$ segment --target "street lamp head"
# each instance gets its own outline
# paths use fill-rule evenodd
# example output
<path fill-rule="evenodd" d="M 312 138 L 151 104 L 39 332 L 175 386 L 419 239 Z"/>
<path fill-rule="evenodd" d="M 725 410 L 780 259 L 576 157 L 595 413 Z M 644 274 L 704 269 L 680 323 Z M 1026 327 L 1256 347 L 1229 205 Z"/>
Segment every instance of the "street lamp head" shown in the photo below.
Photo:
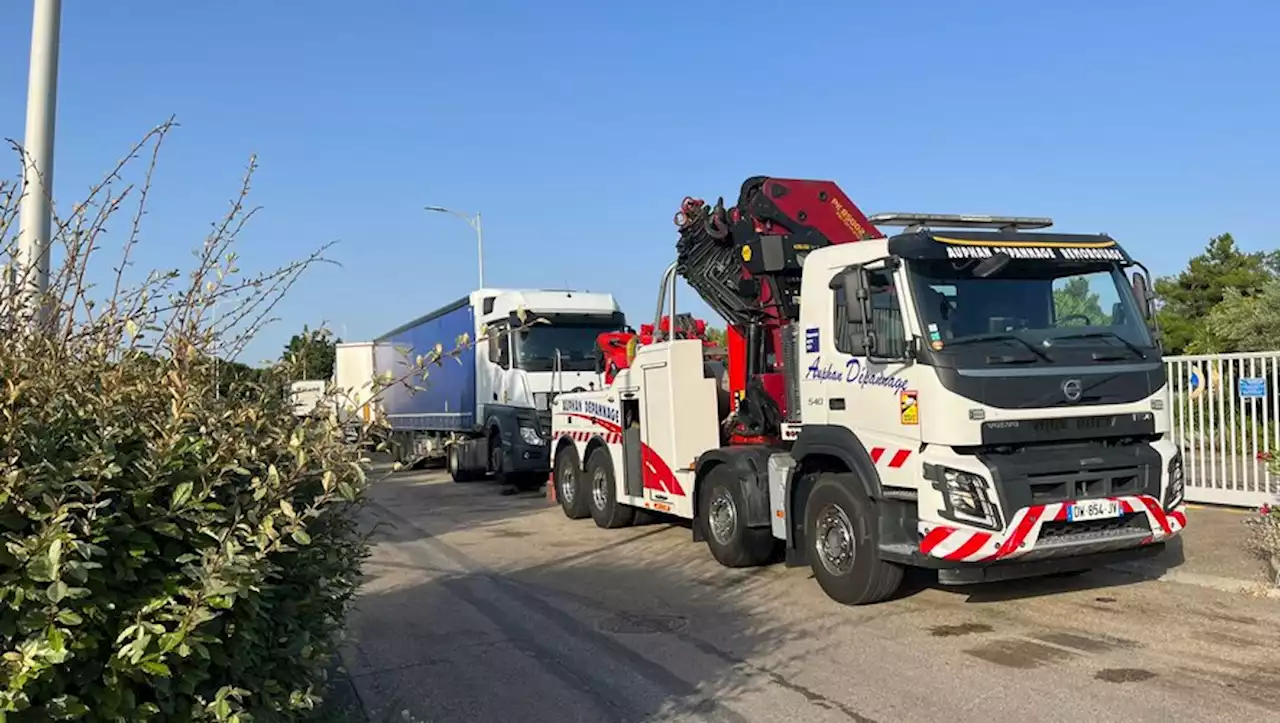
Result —
<path fill-rule="evenodd" d="M 448 209 L 438 206 L 426 206 L 425 210 L 437 212 L 443 212 L 447 213 L 451 211 Z"/>

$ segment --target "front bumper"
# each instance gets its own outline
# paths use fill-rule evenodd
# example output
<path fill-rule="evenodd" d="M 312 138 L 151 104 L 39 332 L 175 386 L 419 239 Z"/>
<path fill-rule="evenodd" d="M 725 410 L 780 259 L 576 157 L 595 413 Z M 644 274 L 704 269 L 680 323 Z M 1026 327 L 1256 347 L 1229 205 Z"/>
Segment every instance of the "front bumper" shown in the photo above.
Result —
<path fill-rule="evenodd" d="M 1122 514 L 1116 518 L 1072 522 L 1067 520 L 1069 502 L 1034 505 L 1018 510 L 1001 532 L 994 532 L 921 521 L 919 525 L 919 553 L 930 567 L 951 567 L 972 564 L 992 564 L 1015 560 L 1026 563 L 1092 555 L 1104 555 L 1164 542 L 1180 534 L 1186 525 L 1186 509 L 1183 503 L 1166 512 L 1156 498 L 1146 495 L 1111 497 L 1119 503 Z"/>
<path fill-rule="evenodd" d="M 506 469 L 518 473 L 541 473 L 550 471 L 550 445 L 546 442 L 540 445 L 532 445 L 525 442 L 518 433 L 508 446 L 506 460 Z"/>
<path fill-rule="evenodd" d="M 514 423 L 504 429 L 505 464 L 503 469 L 515 473 L 545 473 L 550 471 L 551 414 L 547 412 L 522 409 L 515 416 Z M 532 439 L 527 439 L 525 435 L 531 435 Z"/>

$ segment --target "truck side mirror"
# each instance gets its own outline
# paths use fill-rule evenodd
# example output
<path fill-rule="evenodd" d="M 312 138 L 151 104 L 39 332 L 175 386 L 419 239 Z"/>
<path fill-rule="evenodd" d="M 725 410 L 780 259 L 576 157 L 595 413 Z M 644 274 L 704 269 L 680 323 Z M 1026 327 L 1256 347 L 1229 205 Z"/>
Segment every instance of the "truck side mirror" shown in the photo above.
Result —
<path fill-rule="evenodd" d="M 1147 280 L 1144 274 L 1136 271 L 1131 281 L 1133 293 L 1144 319 L 1150 320 L 1152 313 L 1152 308 L 1150 293 Z"/>

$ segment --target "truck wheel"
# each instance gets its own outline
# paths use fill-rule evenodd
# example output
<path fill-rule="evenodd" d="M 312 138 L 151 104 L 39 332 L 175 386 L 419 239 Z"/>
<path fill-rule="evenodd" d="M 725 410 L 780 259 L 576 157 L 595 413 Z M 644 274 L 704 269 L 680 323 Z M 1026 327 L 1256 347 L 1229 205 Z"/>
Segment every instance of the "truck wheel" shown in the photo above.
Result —
<path fill-rule="evenodd" d="M 851 474 L 822 474 L 818 478 L 805 504 L 804 533 L 811 568 L 820 586 L 830 598 L 845 605 L 862 605 L 882 601 L 894 593 L 901 584 L 903 567 L 881 560 L 878 547 L 878 527 L 872 502 L 866 495 L 857 477 Z"/>
<path fill-rule="evenodd" d="M 584 488 L 590 492 L 590 513 L 597 526 L 604 528 L 618 528 L 631 525 L 635 517 L 635 508 L 619 503 L 617 499 L 615 478 L 611 456 L 607 448 L 601 446 L 595 448 L 589 453 L 585 469 L 586 477 Z"/>
<path fill-rule="evenodd" d="M 591 493 L 585 482 L 585 476 L 578 462 L 577 452 L 571 445 L 561 450 L 556 456 L 554 478 L 556 486 L 556 494 L 565 515 L 570 519 L 582 519 L 590 515 L 589 500 Z"/>
<path fill-rule="evenodd" d="M 501 484 L 506 484 L 508 480 L 506 479 L 507 475 L 503 469 L 504 453 L 502 446 L 500 434 L 496 430 L 490 435 L 488 446 L 489 469 L 495 481 Z"/>
<path fill-rule="evenodd" d="M 470 481 L 475 478 L 471 471 L 463 466 L 460 448 L 460 444 L 456 443 L 450 445 L 447 454 L 447 467 L 451 477 L 455 483 L 460 483 Z"/>
<path fill-rule="evenodd" d="M 705 539 L 712 555 L 720 564 L 732 568 L 764 565 L 769 559 L 776 547 L 771 528 L 748 528 L 745 516 L 748 508 L 740 480 L 728 465 L 719 465 L 712 469 L 699 484 L 699 518 L 696 524 L 702 524 Z"/>

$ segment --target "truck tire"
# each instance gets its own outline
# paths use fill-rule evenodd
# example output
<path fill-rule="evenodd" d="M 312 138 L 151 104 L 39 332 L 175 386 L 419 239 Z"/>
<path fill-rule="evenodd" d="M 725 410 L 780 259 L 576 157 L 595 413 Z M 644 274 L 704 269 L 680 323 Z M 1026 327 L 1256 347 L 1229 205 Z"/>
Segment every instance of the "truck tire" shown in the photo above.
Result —
<path fill-rule="evenodd" d="M 806 501 L 804 513 L 804 538 L 811 569 L 821 588 L 833 600 L 846 605 L 864 605 L 882 601 L 897 591 L 903 576 L 903 567 L 881 560 L 878 545 L 878 528 L 875 509 L 856 476 L 851 474 L 820 474 Z"/>
<path fill-rule="evenodd" d="M 556 486 L 556 496 L 566 517 L 576 520 L 585 518 L 591 515 L 589 504 L 591 493 L 586 482 L 586 477 L 578 461 L 578 455 L 575 447 L 567 446 L 558 452 L 555 459 L 554 478 Z"/>
<path fill-rule="evenodd" d="M 724 566 L 732 568 L 758 566 L 767 563 L 777 547 L 770 528 L 749 528 L 746 524 L 747 503 L 740 480 L 730 466 L 721 464 L 715 467 L 698 483 L 698 507 L 700 511 L 696 524 L 703 525 L 704 538 L 713 557 Z"/>
<path fill-rule="evenodd" d="M 464 466 L 459 442 L 449 446 L 447 454 L 447 467 L 451 477 L 455 483 L 460 483 L 472 481 L 475 477 L 472 471 Z"/>
<path fill-rule="evenodd" d="M 585 468 L 586 483 L 582 486 L 590 493 L 589 511 L 597 526 L 609 529 L 630 526 L 634 521 L 636 509 L 630 506 L 622 504 L 617 500 L 615 476 L 611 454 L 606 447 L 598 446 L 589 453 Z"/>
<path fill-rule="evenodd" d="M 504 470 L 504 464 L 505 456 L 502 445 L 500 433 L 496 428 L 490 432 L 488 446 L 488 461 L 489 471 L 492 475 L 495 481 L 501 484 L 507 484 L 507 474 Z"/>

